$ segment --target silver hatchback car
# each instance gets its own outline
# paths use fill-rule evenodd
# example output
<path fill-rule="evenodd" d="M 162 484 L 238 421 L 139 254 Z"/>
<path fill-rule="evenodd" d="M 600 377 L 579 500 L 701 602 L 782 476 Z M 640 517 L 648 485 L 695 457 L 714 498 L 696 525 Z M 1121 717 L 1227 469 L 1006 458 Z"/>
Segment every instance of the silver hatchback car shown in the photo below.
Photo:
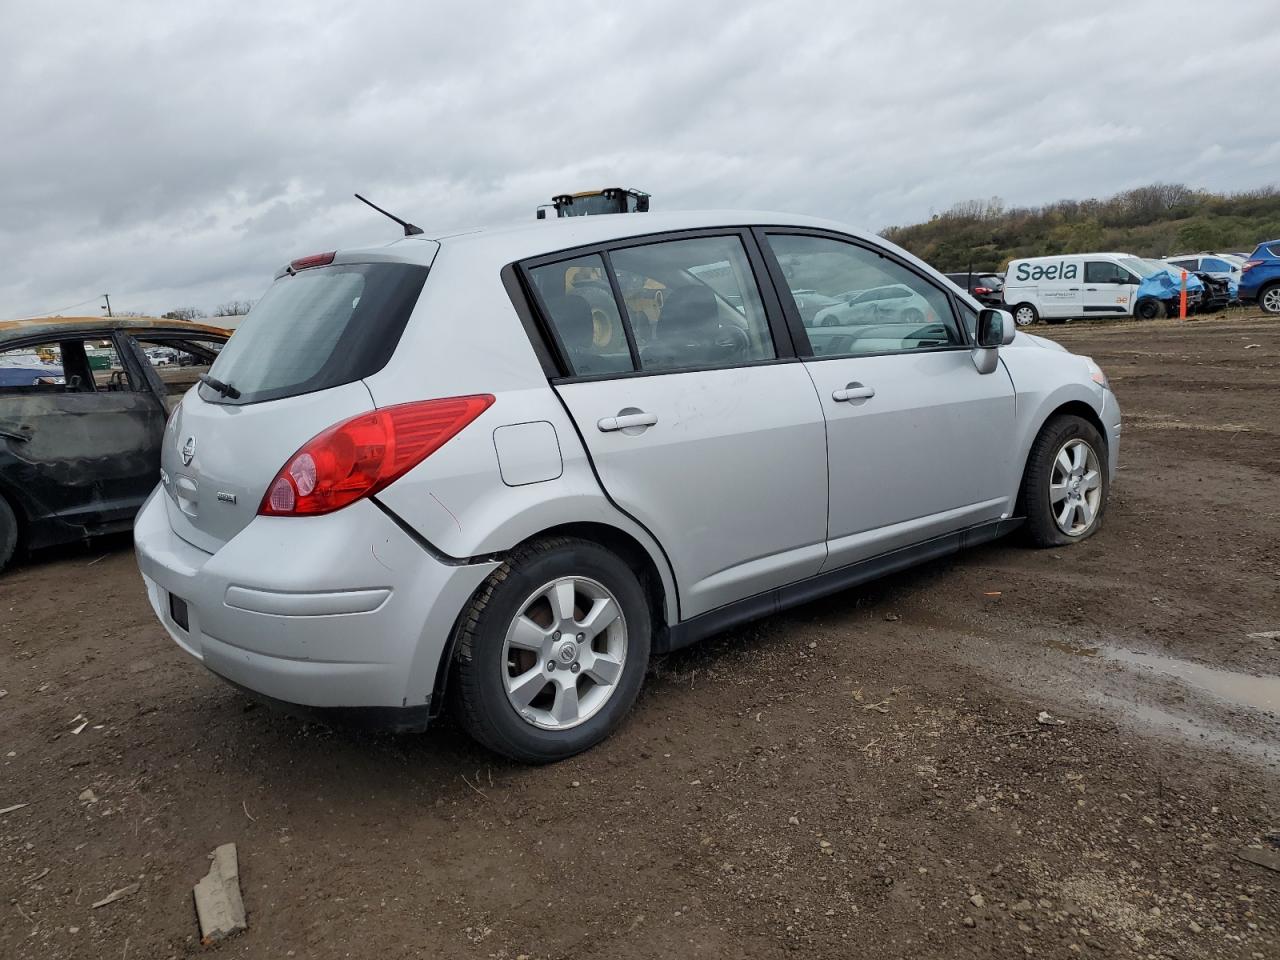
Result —
<path fill-rule="evenodd" d="M 480 743 L 524 762 L 556 761 L 594 745 L 619 724 L 637 697 L 649 658 L 749 620 L 999 536 L 1023 524 L 1037 545 L 1066 545 L 1098 530 L 1117 460 L 1121 412 L 1102 372 L 1091 360 L 1015 330 L 1007 313 L 982 308 L 925 263 L 876 237 L 822 220 L 759 213 L 677 213 L 570 218 L 307 257 L 288 265 L 166 425 L 160 484 L 136 519 L 136 553 L 153 608 L 176 642 L 216 674 L 251 693 L 296 707 L 370 716 L 396 729 L 421 728 L 450 701 Z M 906 287 L 919 310 L 820 323 L 801 303 L 885 286 Z"/>

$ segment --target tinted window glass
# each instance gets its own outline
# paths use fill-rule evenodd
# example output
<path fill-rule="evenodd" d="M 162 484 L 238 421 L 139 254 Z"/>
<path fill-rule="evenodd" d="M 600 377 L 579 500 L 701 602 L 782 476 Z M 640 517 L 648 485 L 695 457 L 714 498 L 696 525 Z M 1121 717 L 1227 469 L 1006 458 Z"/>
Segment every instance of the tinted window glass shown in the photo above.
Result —
<path fill-rule="evenodd" d="M 637 343 L 643 371 L 658 371 L 731 365 L 769 359 L 776 356 L 759 292 L 745 251 L 738 237 L 710 237 L 643 245 L 609 252 Z"/>
<path fill-rule="evenodd" d="M 1183 269 L 1192 270 L 1196 269 L 1197 260 L 1193 258 L 1189 259 L 1170 260 L 1168 265 Z"/>
<path fill-rule="evenodd" d="M 1086 261 L 1085 266 L 1085 273 L 1084 278 L 1086 283 L 1103 283 L 1128 282 L 1132 276 L 1126 270 L 1117 264 L 1107 261 Z"/>
<path fill-rule="evenodd" d="M 1214 258 L 1207 258 L 1202 261 L 1201 269 L 1212 272 L 1229 272 L 1232 268 L 1230 264 L 1225 261 Z"/>
<path fill-rule="evenodd" d="M 426 278 L 427 268 L 407 264 L 381 263 L 373 264 L 347 264 L 307 269 L 279 278 L 251 310 L 209 370 L 210 375 L 240 390 L 240 399 L 229 402 L 206 385 L 200 388 L 203 399 L 216 402 L 251 403 L 313 392 L 358 380 L 383 368 L 396 347 Z"/>
<path fill-rule="evenodd" d="M 600 374 L 630 372 L 634 369 L 624 329 L 602 259 L 598 254 L 531 269 L 530 274 L 573 374 L 582 376 Z"/>
<path fill-rule="evenodd" d="M 948 296 L 916 273 L 867 248 L 834 239 L 788 235 L 771 235 L 768 239 L 790 287 L 816 356 L 833 356 L 883 353 L 957 345 L 963 342 Z"/>

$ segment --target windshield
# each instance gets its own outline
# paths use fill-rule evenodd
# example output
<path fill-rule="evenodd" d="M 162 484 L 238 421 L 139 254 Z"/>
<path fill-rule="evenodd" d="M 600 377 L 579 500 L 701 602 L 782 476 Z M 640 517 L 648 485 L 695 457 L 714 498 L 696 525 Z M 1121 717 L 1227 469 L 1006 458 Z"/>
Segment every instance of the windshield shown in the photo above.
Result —
<path fill-rule="evenodd" d="M 200 386 L 200 397 L 211 402 L 253 403 L 313 392 L 361 379 L 381 369 L 391 356 L 415 304 L 427 274 L 426 267 L 394 263 L 334 265 L 307 269 L 279 278 L 253 308 L 220 353 L 208 372 L 210 377 L 239 391 L 239 397 L 229 400 L 208 384 Z"/>
<path fill-rule="evenodd" d="M 1151 276 L 1158 272 L 1170 269 L 1168 265 L 1145 259 L 1133 257 L 1122 257 L 1117 260 L 1125 268 L 1143 278 Z"/>

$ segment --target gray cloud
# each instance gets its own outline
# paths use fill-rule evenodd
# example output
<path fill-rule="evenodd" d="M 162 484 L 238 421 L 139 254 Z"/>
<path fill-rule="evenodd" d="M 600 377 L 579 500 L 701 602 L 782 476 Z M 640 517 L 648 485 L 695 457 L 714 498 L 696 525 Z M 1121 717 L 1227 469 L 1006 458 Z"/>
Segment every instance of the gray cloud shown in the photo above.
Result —
<path fill-rule="evenodd" d="M 749 207 L 819 214 L 871 227 L 918 221 L 961 200 L 996 195 L 1017 204 L 1105 194 L 1158 179 L 1223 190 L 1260 186 L 1274 178 L 1280 139 L 1249 92 L 1250 70 L 1268 66 L 1280 29 L 1267 4 L 1237 4 L 1230 16 L 1193 3 L 1084 1 L 1067 7 L 1011 2 L 971 6 L 939 0 L 906 4 L 689 2 L 610 4 L 448 2 L 365 5 L 280 2 L 240 7 L 136 4 L 10 5 L 0 37 L 0 112 L 7 134 L 0 164 L 0 317 L 30 315 L 110 292 L 117 307 L 157 311 L 258 296 L 279 264 L 302 253 L 392 239 L 395 229 L 350 199 L 356 189 L 434 231 L 525 217 L 555 192 L 611 184 L 642 186 L 661 208 Z"/>

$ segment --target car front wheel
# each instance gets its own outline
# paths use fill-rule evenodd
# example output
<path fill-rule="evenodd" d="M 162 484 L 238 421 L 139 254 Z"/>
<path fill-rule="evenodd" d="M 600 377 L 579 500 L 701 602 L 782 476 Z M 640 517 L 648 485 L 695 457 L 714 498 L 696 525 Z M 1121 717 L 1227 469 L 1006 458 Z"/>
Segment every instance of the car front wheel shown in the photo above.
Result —
<path fill-rule="evenodd" d="M 573 538 L 548 538 L 517 549 L 477 593 L 460 624 L 457 659 L 457 701 L 463 724 L 475 739 L 494 751 L 523 762 L 542 763 L 563 759 L 590 748 L 611 733 L 621 722 L 637 697 L 648 662 L 652 625 L 645 591 L 634 570 L 622 559 L 598 544 Z"/>
<path fill-rule="evenodd" d="M 1104 441 L 1095 427 L 1078 416 L 1057 416 L 1047 423 L 1033 444 L 1023 482 L 1022 497 L 1030 537 L 1037 546 L 1060 546 L 1086 539 L 1100 529 L 1109 490 L 1107 453 Z"/>

